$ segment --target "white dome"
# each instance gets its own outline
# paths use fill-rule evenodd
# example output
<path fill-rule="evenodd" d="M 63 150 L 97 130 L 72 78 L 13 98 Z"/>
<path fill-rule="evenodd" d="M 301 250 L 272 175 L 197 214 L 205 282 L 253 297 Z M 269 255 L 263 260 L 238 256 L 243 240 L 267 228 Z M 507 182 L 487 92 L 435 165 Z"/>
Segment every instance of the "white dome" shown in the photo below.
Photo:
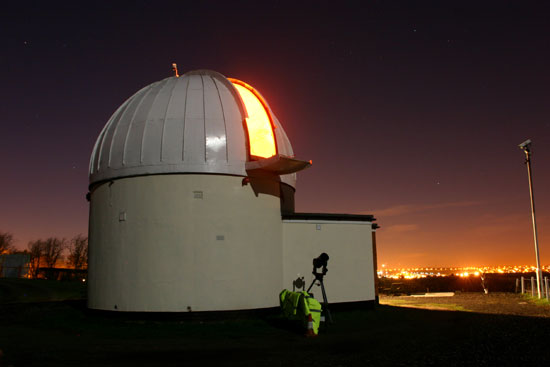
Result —
<path fill-rule="evenodd" d="M 246 165 L 251 159 L 245 122 L 247 115 L 246 109 L 242 99 L 232 82 L 219 73 L 211 71 L 200 70 L 186 73 L 180 77 L 170 77 L 147 86 L 136 93 L 120 106 L 104 127 L 97 140 L 92 153 L 90 164 L 90 185 L 100 182 L 117 178 L 157 174 L 184 173 L 209 173 L 247 176 Z M 284 130 L 263 99 L 272 120 L 277 156 L 293 157 L 293 150 Z M 281 175 L 281 181 L 295 187 L 296 173 Z"/>

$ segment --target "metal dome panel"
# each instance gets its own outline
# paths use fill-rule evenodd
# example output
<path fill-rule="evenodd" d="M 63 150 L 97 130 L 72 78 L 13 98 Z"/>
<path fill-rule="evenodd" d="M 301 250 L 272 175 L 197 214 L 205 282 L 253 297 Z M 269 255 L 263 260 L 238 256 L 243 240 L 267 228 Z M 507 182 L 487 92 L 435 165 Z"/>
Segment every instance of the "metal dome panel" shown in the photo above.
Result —
<path fill-rule="evenodd" d="M 90 163 L 90 184 L 122 177 L 156 174 L 175 173 L 211 173 L 247 176 L 245 163 L 250 160 L 246 128 L 244 124 L 246 113 L 243 102 L 232 83 L 221 74 L 211 71 L 200 70 L 187 73 L 179 77 L 170 77 L 150 85 L 140 90 L 120 106 L 102 130 L 94 147 Z M 279 155 L 293 157 L 292 147 L 280 123 L 269 109 L 273 118 L 274 132 Z M 295 187 L 295 174 L 288 174 L 280 177 L 282 181 Z"/>

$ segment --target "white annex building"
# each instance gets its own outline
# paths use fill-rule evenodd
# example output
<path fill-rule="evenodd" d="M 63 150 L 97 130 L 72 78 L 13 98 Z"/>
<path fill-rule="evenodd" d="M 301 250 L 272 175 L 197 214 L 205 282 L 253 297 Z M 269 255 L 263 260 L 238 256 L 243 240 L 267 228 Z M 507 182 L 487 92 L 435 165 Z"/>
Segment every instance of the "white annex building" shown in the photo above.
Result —
<path fill-rule="evenodd" d="M 325 285 L 330 303 L 375 302 L 376 255 L 373 216 L 365 215 L 294 213 L 296 173 L 312 163 L 295 159 L 290 142 L 282 126 L 260 94 L 247 84 L 212 71 L 199 70 L 161 80 L 140 90 L 119 107 L 102 130 L 94 147 L 90 162 L 89 281 L 88 306 L 93 309 L 120 311 L 168 312 L 245 310 L 276 307 L 279 303 L 278 294 L 283 288 L 292 289 L 294 280 L 303 275 L 308 285 L 312 279 L 312 260 L 325 251 L 330 257 Z M 313 291 L 319 300 L 321 292 L 314 286 Z"/>

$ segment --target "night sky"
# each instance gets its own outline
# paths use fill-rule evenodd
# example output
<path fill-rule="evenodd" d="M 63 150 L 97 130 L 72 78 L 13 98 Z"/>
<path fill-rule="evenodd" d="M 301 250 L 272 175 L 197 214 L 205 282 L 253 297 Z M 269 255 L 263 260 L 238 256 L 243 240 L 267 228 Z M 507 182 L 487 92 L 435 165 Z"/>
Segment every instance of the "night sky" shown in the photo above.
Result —
<path fill-rule="evenodd" d="M 116 108 L 140 88 L 171 75 L 171 62 L 177 62 L 181 73 L 197 69 L 212 69 L 249 83 L 261 92 L 286 130 L 298 159 L 313 160 L 313 167 L 298 174 L 296 211 L 374 214 L 382 228 L 377 233 L 379 266 L 446 266 L 535 264 L 525 154 L 516 146 L 528 138 L 533 139 L 533 173 L 542 264 L 550 263 L 550 32 L 550 6 L 540 3 L 498 1 L 494 2 L 399 1 L 367 2 L 361 7 L 345 2 L 264 2 L 223 1 L 55 2 L 41 2 L 4 6 L 0 15 L 0 178 L 0 231 L 12 232 L 20 249 L 30 240 L 52 236 L 68 237 L 87 232 L 88 210 L 87 193 L 89 156 L 98 134 Z"/>

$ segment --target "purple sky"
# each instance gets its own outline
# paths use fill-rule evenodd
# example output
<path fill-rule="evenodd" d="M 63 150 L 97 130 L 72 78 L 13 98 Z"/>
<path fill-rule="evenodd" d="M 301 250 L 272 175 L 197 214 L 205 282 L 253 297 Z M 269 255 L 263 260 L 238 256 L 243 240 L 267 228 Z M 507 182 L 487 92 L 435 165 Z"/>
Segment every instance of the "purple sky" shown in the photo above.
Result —
<path fill-rule="evenodd" d="M 391 266 L 436 266 L 534 264 L 527 173 L 518 144 L 530 137 L 533 141 L 533 168 L 542 263 L 550 263 L 550 71 L 550 6 L 541 3 L 513 2 L 433 2 L 368 2 L 361 8 L 342 2 L 303 2 L 299 7 L 290 2 L 269 2 L 269 6 L 250 2 L 165 2 L 161 1 L 111 2 L 31 2 L 4 8 L 0 16 L 0 99 L 0 165 L 0 231 L 13 232 L 18 248 L 24 248 L 29 240 L 51 236 L 71 237 L 87 231 L 87 167 L 94 140 L 115 109 L 141 87 L 171 75 L 170 64 L 177 61 L 181 72 L 197 69 L 212 69 L 247 82 L 260 91 L 285 128 L 298 158 L 313 160 L 313 167 L 298 175 L 297 211 L 375 214 L 382 228 L 378 232 L 379 263 Z"/>

